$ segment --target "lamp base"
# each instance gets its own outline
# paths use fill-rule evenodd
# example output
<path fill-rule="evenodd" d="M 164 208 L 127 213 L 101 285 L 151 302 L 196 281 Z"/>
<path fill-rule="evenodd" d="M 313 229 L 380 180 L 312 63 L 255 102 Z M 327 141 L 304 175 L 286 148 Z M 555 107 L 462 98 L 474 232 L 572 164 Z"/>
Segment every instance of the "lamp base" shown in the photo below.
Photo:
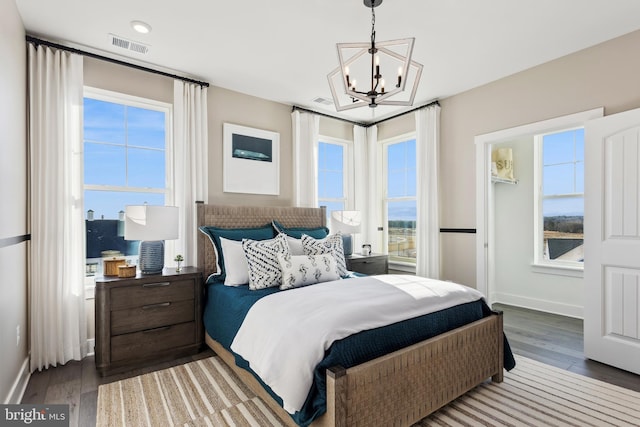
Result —
<path fill-rule="evenodd" d="M 342 235 L 343 245 L 343 251 L 345 256 L 352 255 L 353 251 L 352 242 L 352 236 L 350 235 Z"/>
<path fill-rule="evenodd" d="M 164 267 L 164 241 L 141 241 L 139 248 L 139 265 L 142 274 L 161 274 Z"/>

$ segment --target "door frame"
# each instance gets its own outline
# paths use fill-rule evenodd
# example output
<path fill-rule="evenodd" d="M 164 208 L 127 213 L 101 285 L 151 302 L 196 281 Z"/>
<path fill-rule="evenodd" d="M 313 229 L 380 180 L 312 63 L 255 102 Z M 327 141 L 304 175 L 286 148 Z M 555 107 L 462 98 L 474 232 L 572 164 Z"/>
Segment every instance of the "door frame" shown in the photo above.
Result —
<path fill-rule="evenodd" d="M 493 144 L 521 139 L 537 134 L 547 133 L 572 127 L 584 126 L 587 121 L 598 118 L 603 117 L 605 108 L 601 107 L 564 116 L 475 136 L 474 140 L 476 148 L 476 289 L 483 293 L 489 306 L 495 302 L 495 289 L 491 289 L 495 276 L 494 226 L 493 191 L 491 179 L 491 153 Z"/>

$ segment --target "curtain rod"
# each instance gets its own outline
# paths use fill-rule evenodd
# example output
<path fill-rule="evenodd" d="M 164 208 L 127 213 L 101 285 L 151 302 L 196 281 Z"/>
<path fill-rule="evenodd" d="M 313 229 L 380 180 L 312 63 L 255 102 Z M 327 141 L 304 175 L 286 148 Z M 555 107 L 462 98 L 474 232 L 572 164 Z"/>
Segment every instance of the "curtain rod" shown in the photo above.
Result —
<path fill-rule="evenodd" d="M 393 116 L 386 118 L 380 120 L 375 122 L 370 123 L 358 122 L 347 119 L 316 111 L 295 105 L 292 107 L 292 111 L 296 111 L 296 110 L 310 113 L 342 121 L 367 128 L 392 119 L 405 115 L 423 108 L 428 107 L 434 105 L 440 105 L 438 100 L 435 100 L 407 111 L 399 113 Z"/>
<path fill-rule="evenodd" d="M 33 36 L 26 35 L 26 41 L 35 45 L 35 46 L 42 45 L 82 55 L 128 67 L 155 74 L 157 74 L 191 83 L 197 84 L 203 87 L 209 87 L 209 83 L 173 74 L 150 68 L 130 63 L 120 60 L 85 51 L 67 46 L 33 37 Z"/>

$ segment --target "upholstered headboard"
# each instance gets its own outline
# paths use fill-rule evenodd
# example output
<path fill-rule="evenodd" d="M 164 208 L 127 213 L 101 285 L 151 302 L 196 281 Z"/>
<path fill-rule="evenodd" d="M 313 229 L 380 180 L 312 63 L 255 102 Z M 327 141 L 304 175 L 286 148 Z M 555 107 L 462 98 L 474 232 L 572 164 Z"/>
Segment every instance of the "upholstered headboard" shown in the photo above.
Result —
<path fill-rule="evenodd" d="M 313 227 L 326 226 L 326 208 L 273 207 L 212 205 L 197 203 L 197 226 L 213 226 L 223 228 L 243 228 L 260 226 L 270 222 L 276 220 L 286 227 Z M 205 279 L 216 271 L 216 261 L 213 246 L 209 239 L 204 233 L 198 232 L 197 242 L 198 250 L 197 256 L 198 260 L 198 266 L 203 272 Z"/>

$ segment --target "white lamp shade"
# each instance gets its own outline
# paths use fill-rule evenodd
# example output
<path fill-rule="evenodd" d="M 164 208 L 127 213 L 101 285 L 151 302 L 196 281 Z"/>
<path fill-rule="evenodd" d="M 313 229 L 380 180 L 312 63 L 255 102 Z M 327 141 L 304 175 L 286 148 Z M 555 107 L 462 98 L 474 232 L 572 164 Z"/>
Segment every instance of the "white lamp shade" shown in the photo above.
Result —
<path fill-rule="evenodd" d="M 130 205 L 125 208 L 125 225 L 124 236 L 125 240 L 133 240 L 152 241 L 177 239 L 179 236 L 178 230 L 179 226 L 179 207 L 171 206 Z"/>
<path fill-rule="evenodd" d="M 343 234 L 351 234 L 360 233 L 361 229 L 361 222 L 362 220 L 360 211 L 343 211 L 331 211 L 331 229 L 333 233 L 340 232 Z"/>

